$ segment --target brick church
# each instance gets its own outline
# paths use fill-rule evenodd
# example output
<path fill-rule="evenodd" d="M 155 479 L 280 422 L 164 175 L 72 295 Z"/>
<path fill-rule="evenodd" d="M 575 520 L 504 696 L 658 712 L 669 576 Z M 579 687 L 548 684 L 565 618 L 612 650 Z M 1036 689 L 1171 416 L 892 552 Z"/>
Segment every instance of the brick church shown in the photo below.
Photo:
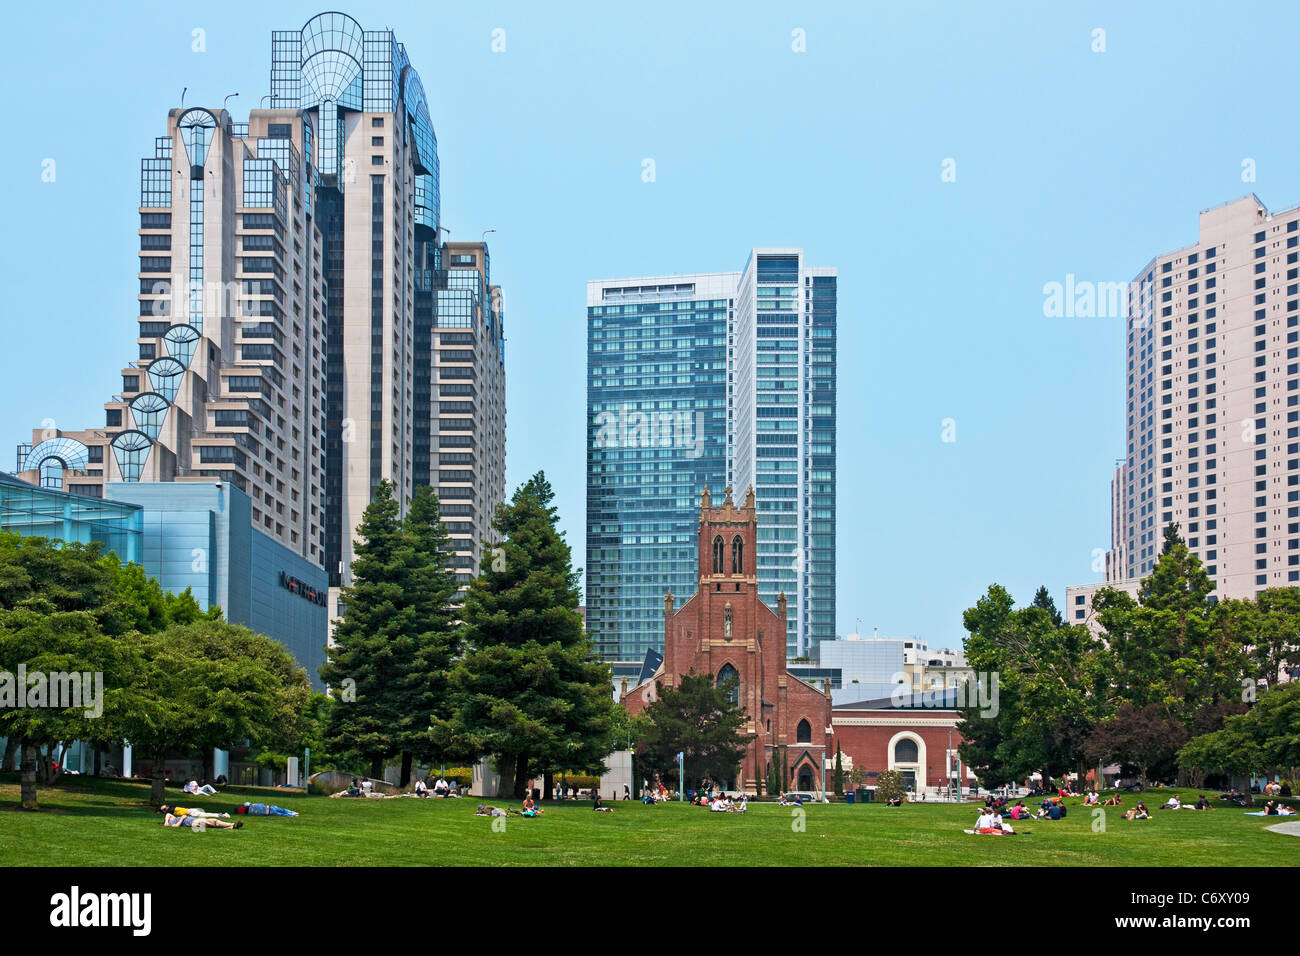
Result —
<path fill-rule="evenodd" d="M 738 701 L 749 717 L 745 732 L 753 735 L 741 766 L 742 780 L 725 782 L 731 789 L 755 792 L 775 761 L 785 760 L 788 788 L 819 793 L 827 789 L 825 765 L 831 738 L 832 711 L 829 686 L 823 691 L 786 672 L 787 602 L 784 594 L 779 595 L 775 611 L 759 600 L 757 580 L 757 522 L 753 488 L 749 489 L 742 506 L 737 507 L 732 500 L 730 486 L 720 507 L 713 506 L 708 488 L 703 491 L 699 518 L 697 591 L 679 609 L 671 592 L 664 596 L 665 634 L 663 661 L 656 672 L 633 689 L 623 689 L 622 704 L 635 714 L 656 698 L 656 686 L 672 687 L 683 674 L 712 674 L 717 682 L 732 677 L 739 679 Z"/>

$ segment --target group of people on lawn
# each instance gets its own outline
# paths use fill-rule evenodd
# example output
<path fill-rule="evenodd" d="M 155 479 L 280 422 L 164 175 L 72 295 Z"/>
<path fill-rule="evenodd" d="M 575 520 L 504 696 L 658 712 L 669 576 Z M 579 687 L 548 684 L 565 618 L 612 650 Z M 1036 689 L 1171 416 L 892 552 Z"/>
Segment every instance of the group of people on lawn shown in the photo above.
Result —
<path fill-rule="evenodd" d="M 165 803 L 156 808 L 156 813 L 163 815 L 162 826 L 172 828 L 187 828 L 202 831 L 209 829 L 240 829 L 245 825 L 242 819 L 231 820 L 230 812 L 212 812 L 196 807 L 181 807 Z M 255 815 L 295 817 L 300 813 L 270 804 L 246 802 L 236 808 L 236 816 Z M 215 795 L 219 792 L 207 783 L 201 785 L 195 780 L 191 780 L 182 788 L 182 792 L 191 795 Z"/>
<path fill-rule="evenodd" d="M 431 796 L 437 798 L 459 798 L 461 795 L 458 782 L 453 779 L 450 783 L 440 775 L 431 788 L 424 777 L 419 777 L 414 786 L 414 795 L 419 798 L 427 798 Z"/>

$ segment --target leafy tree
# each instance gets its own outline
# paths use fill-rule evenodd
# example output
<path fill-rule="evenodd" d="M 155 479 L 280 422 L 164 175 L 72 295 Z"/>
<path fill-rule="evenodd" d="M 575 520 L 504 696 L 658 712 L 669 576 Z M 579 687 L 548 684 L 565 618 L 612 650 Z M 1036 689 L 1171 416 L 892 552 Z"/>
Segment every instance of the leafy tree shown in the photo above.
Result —
<path fill-rule="evenodd" d="M 1108 709 L 1109 658 L 1105 646 L 1095 641 L 1086 628 L 1055 623 L 1060 618 L 1043 588 L 1034 604 L 1017 610 L 1010 594 L 996 583 L 965 615 L 967 660 L 992 692 L 992 674 L 999 680 L 994 707 L 976 699 L 963 708 L 959 730 L 964 738 L 958 752 L 984 786 L 990 787 L 1021 779 L 1038 770 L 1046 778 L 1080 768 L 1085 740 Z"/>
<path fill-rule="evenodd" d="M 498 541 L 484 551 L 480 575 L 471 584 L 463 606 L 465 652 L 452 671 L 450 682 L 453 711 L 449 719 L 434 722 L 433 739 L 439 747 L 470 759 L 486 754 L 493 758 L 501 775 L 501 794 L 520 797 L 532 772 L 599 771 L 604 757 L 614 750 L 610 666 L 599 660 L 578 615 L 578 576 L 571 564 L 571 549 L 558 529 L 553 490 L 541 471 L 515 491 L 510 504 L 498 507 L 493 524 Z"/>
<path fill-rule="evenodd" d="M 1246 776 L 1286 767 L 1289 776 L 1295 776 L 1294 769 L 1300 765 L 1300 683 L 1288 682 L 1265 692 L 1247 713 L 1225 717 L 1222 729 L 1194 737 L 1178 754 L 1178 765 L 1185 770 Z"/>
<path fill-rule="evenodd" d="M 240 746 L 278 750 L 296 749 L 302 733 L 301 715 L 312 697 L 308 678 L 282 644 L 244 628 L 214 620 L 172 627 L 141 639 L 142 665 L 132 686 L 134 694 L 123 716 L 125 736 L 153 759 L 151 801 L 158 806 L 164 799 L 165 758 L 168 750 L 228 749 Z"/>
<path fill-rule="evenodd" d="M 898 770 L 885 770 L 878 775 L 875 791 L 875 799 L 882 802 L 904 798 L 906 794 L 906 781 L 904 775 Z"/>
<path fill-rule="evenodd" d="M 1154 766 L 1163 770 L 1172 768 L 1178 751 L 1189 739 L 1188 730 L 1179 720 L 1167 716 L 1163 707 L 1158 704 L 1149 704 L 1140 708 L 1126 702 L 1118 708 L 1115 714 L 1096 727 L 1085 746 L 1085 753 L 1092 762 L 1117 761 L 1137 768 L 1142 786 L 1146 787 L 1150 769 Z"/>
<path fill-rule="evenodd" d="M 733 677 L 716 685 L 709 675 L 697 675 L 692 672 L 682 677 L 677 687 L 666 687 L 660 682 L 657 689 L 657 698 L 644 709 L 650 725 L 645 736 L 642 757 L 647 766 L 666 780 L 677 776 L 676 754 L 684 753 L 684 779 L 688 787 L 699 787 L 706 781 L 735 779 L 749 739 L 742 731 L 747 719 L 745 710 L 731 699 L 738 683 Z"/>

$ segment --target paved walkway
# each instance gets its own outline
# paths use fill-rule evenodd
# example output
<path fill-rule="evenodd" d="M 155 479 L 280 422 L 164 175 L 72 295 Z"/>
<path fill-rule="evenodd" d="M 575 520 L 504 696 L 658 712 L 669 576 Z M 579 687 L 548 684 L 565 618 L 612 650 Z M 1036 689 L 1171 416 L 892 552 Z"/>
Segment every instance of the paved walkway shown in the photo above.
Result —
<path fill-rule="evenodd" d="M 1269 831 L 1289 835 L 1300 837 L 1300 821 L 1288 821 L 1265 828 Z"/>

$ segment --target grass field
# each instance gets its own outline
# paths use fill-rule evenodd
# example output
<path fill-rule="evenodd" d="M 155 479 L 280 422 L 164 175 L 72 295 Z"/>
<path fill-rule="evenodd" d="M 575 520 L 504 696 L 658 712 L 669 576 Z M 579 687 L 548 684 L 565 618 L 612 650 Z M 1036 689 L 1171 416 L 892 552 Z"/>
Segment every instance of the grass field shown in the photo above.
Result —
<path fill-rule="evenodd" d="M 552 805 L 537 819 L 508 818 L 503 832 L 493 831 L 492 820 L 472 815 L 478 800 L 343 800 L 264 791 L 258 796 L 225 794 L 196 801 L 169 789 L 168 800 L 231 813 L 244 799 L 276 803 L 301 812 L 298 818 L 249 817 L 243 830 L 200 833 L 163 828 L 147 803 L 148 785 L 77 778 L 40 792 L 41 812 L 17 812 L 18 788 L 13 775 L 0 779 L 0 865 L 359 866 L 400 865 L 524 865 L 817 866 L 905 865 L 1294 866 L 1300 859 L 1300 838 L 1265 831 L 1279 819 L 1246 816 L 1236 807 L 1208 813 L 1157 810 L 1151 822 L 1126 822 L 1108 808 L 1105 832 L 1093 832 L 1093 814 L 1073 799 L 1066 820 L 1023 822 L 1017 837 L 977 837 L 960 832 L 974 822 L 975 805 L 813 805 L 806 808 L 806 829 L 799 833 L 792 810 L 772 804 L 753 803 L 745 815 L 719 814 L 677 804 L 618 803 L 613 814 L 595 814 L 588 803 Z M 1173 790 L 1143 795 L 1155 807 Z"/>

